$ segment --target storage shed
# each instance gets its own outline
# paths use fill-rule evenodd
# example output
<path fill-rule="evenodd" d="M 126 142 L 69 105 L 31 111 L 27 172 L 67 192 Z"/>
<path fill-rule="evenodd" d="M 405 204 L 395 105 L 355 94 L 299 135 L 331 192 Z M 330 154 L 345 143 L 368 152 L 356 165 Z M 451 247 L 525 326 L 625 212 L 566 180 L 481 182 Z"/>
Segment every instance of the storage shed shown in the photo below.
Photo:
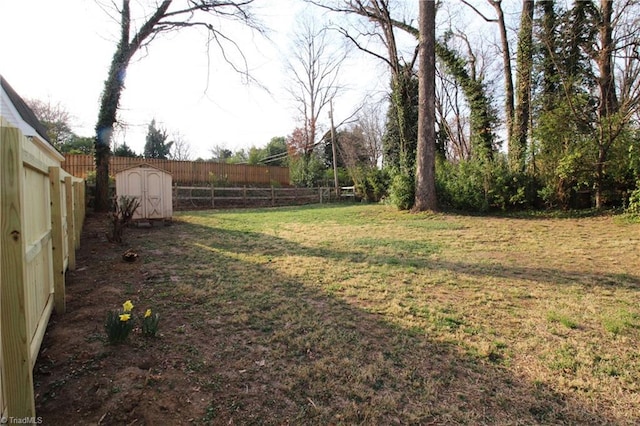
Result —
<path fill-rule="evenodd" d="M 134 214 L 133 220 L 149 220 L 153 219 L 172 220 L 172 178 L 171 174 L 164 170 L 152 166 L 148 164 L 143 163 L 118 171 L 115 176 L 116 186 L 116 195 L 118 199 L 122 196 L 135 197 L 140 201 L 140 206 Z"/>

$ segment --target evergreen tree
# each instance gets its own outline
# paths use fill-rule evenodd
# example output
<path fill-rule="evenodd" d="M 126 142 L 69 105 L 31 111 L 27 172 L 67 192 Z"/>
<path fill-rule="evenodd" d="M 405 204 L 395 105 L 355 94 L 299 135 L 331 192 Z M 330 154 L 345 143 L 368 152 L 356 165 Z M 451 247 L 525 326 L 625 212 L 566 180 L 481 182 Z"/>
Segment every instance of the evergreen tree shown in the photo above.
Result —
<path fill-rule="evenodd" d="M 155 119 L 153 119 L 148 128 L 144 150 L 144 158 L 167 159 L 170 154 L 171 147 L 174 142 L 167 142 L 168 135 L 166 130 L 161 128 L 156 127 Z"/>
<path fill-rule="evenodd" d="M 124 143 L 116 148 L 113 153 L 114 156 L 136 158 L 140 156 L 137 154 L 124 142 Z"/>

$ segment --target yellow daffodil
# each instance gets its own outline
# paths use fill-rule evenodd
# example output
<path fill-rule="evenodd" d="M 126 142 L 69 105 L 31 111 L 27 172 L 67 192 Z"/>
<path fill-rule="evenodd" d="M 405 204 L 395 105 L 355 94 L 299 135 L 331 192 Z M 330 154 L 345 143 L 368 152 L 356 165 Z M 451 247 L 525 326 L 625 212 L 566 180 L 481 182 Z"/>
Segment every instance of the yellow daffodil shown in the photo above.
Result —
<path fill-rule="evenodd" d="M 131 316 L 131 314 L 121 314 L 120 316 L 119 314 L 120 321 L 125 322 L 129 320 Z"/>
<path fill-rule="evenodd" d="M 126 312 L 130 312 L 133 308 L 134 306 L 130 300 L 127 300 L 123 305 L 123 310 Z"/>
<path fill-rule="evenodd" d="M 148 309 L 145 311 L 144 318 L 147 318 L 151 316 L 152 314 L 152 313 L 151 309 Z"/>

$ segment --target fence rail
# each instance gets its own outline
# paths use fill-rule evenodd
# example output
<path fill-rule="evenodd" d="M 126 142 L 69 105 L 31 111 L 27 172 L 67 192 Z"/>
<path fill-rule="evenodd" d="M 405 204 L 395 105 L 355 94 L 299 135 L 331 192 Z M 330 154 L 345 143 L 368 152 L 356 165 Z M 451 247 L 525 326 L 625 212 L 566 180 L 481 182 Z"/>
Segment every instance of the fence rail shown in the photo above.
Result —
<path fill-rule="evenodd" d="M 256 165 L 232 164 L 203 161 L 182 161 L 111 156 L 109 165 L 111 174 L 132 166 L 145 163 L 167 171 L 171 173 L 173 182 L 186 185 L 201 184 L 209 184 L 213 182 L 240 185 L 260 185 L 267 186 L 275 184 L 286 186 L 290 185 L 289 168 L 283 167 Z M 89 173 L 95 171 L 95 161 L 93 155 L 65 154 L 65 160 L 61 166 L 74 176 L 85 179 Z"/>
<path fill-rule="evenodd" d="M 236 207 L 251 207 L 291 205 L 334 202 L 339 199 L 334 188 L 327 187 L 311 188 L 284 188 L 272 187 L 266 188 L 244 187 L 186 186 L 177 186 L 173 186 L 173 204 L 174 210 L 223 208 Z"/>

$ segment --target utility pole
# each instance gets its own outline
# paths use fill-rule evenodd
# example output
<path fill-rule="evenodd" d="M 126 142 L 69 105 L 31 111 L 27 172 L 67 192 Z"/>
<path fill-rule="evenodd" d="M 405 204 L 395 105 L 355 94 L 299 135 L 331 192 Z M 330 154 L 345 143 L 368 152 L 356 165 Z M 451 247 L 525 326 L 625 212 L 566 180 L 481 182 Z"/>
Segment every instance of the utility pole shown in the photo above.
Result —
<path fill-rule="evenodd" d="M 335 136 L 335 131 L 333 117 L 333 102 L 331 98 L 330 103 L 330 109 L 329 113 L 331 128 L 331 138 L 333 163 L 334 179 L 335 191 L 336 195 L 336 199 L 339 200 L 340 194 L 337 167 L 336 143 Z"/>

